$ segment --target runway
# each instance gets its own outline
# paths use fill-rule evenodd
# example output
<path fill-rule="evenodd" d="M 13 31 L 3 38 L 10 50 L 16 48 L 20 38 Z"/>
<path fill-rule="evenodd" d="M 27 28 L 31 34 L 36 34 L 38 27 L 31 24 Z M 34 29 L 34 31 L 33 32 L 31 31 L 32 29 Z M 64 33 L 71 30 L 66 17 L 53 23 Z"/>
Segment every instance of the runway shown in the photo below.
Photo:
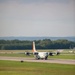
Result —
<path fill-rule="evenodd" d="M 48 58 L 48 60 L 36 60 L 35 58 L 31 58 L 21 57 L 12 57 L 0 56 L 0 60 L 6 60 L 15 61 L 19 61 L 32 62 L 41 62 L 48 63 L 52 63 L 65 64 L 74 64 L 75 66 L 75 60 L 69 59 L 54 59 L 50 58 L 52 59 Z"/>

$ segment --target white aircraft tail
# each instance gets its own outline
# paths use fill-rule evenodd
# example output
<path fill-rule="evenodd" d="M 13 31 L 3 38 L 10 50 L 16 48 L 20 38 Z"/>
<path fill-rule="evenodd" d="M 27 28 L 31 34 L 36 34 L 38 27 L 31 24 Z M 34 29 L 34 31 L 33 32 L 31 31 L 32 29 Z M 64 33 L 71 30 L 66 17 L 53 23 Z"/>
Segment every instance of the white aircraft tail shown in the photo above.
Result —
<path fill-rule="evenodd" d="M 31 51 L 36 52 L 37 52 L 35 46 L 35 42 L 33 42 L 33 50 Z"/>

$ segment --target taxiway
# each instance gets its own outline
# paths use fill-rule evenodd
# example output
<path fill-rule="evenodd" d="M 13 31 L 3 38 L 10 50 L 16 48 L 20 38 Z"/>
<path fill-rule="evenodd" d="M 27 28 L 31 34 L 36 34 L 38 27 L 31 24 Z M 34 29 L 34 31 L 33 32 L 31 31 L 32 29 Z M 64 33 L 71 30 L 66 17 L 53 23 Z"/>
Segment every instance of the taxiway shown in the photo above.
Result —
<path fill-rule="evenodd" d="M 52 63 L 65 64 L 74 64 L 75 66 L 75 60 L 69 59 L 54 59 L 50 58 L 52 59 L 48 58 L 48 60 L 37 60 L 34 58 L 28 58 L 24 57 L 26 58 L 22 57 L 12 57 L 0 56 L 0 60 L 6 60 L 15 61 L 19 61 L 32 62 L 41 62 L 48 63 Z"/>

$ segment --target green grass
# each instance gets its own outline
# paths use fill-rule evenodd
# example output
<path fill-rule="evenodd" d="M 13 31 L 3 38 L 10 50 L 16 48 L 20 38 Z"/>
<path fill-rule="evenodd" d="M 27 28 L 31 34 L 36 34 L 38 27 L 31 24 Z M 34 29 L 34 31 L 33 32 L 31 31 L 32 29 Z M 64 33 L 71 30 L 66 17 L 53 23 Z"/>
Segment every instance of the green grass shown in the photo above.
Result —
<path fill-rule="evenodd" d="M 26 52 L 27 50 L 0 50 L 0 56 L 5 56 L 18 57 L 30 57 L 28 58 L 32 57 L 30 58 L 35 57 L 33 55 L 27 56 L 23 53 Z M 49 56 L 48 58 L 52 58 L 61 59 L 75 59 L 75 53 L 71 53 L 67 52 L 71 50 L 70 49 L 68 50 L 64 50 L 61 54 L 57 56 L 58 55 L 53 56 Z M 44 50 L 38 50 L 41 51 L 47 51 L 45 52 L 54 51 L 56 50 L 46 50 L 48 51 Z M 31 51 L 32 50 L 28 50 L 30 53 Z"/>
<path fill-rule="evenodd" d="M 51 58 L 62 59 L 75 59 L 75 55 L 74 54 L 72 55 L 73 54 L 69 55 L 71 54 L 67 55 L 68 54 L 63 55 L 59 54 L 61 55 L 49 56 L 49 58 Z"/>
<path fill-rule="evenodd" d="M 29 62 L 25 62 L 21 63 L 20 61 L 6 61 L 0 60 L 0 75 L 75 75 L 75 65 L 71 65 L 59 64 L 55 64 L 45 63 L 41 63 Z"/>
<path fill-rule="evenodd" d="M 72 55 L 73 54 L 66 55 L 68 54 L 63 55 L 59 54 L 61 55 L 50 56 L 47 58 L 51 58 L 62 59 L 75 59 L 75 55 L 74 54 Z M 15 57 L 23 57 L 30 58 L 35 57 L 33 55 L 27 56 L 24 54 L 0 54 L 0 56 L 6 56 L 10 57 L 8 56 Z"/>

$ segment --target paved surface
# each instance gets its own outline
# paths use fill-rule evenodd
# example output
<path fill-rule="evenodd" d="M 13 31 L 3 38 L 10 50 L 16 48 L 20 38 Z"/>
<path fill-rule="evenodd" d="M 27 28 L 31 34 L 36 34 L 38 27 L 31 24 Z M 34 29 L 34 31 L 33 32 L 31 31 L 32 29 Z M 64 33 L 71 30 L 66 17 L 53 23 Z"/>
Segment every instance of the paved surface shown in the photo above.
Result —
<path fill-rule="evenodd" d="M 0 60 L 6 60 L 17 61 L 21 61 L 34 62 L 42 62 L 49 63 L 53 63 L 66 64 L 74 64 L 75 66 L 75 60 L 65 59 L 52 59 L 48 58 L 48 60 L 35 60 L 35 58 L 28 58 L 24 57 L 26 58 L 22 57 L 10 57 L 0 56 Z"/>

